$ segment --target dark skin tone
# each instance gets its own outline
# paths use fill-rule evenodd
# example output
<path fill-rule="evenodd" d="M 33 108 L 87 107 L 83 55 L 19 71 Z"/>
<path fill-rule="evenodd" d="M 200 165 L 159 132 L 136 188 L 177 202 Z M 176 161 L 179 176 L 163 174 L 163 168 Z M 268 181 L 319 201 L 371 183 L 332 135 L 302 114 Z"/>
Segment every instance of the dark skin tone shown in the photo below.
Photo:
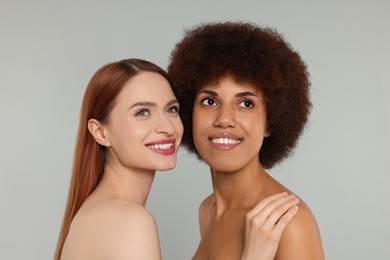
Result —
<path fill-rule="evenodd" d="M 260 93 L 250 86 L 240 84 L 229 78 L 223 78 L 217 86 L 204 86 L 196 96 L 193 113 L 193 132 L 195 145 L 203 159 L 210 167 L 214 192 L 204 200 L 199 209 L 199 217 L 201 241 L 193 259 L 250 259 L 247 253 L 251 251 L 251 258 L 255 254 L 257 259 L 324 259 L 320 236 L 315 220 L 308 207 L 301 200 L 297 214 L 298 199 L 294 196 L 282 194 L 260 207 L 256 206 L 261 201 L 267 200 L 272 195 L 283 192 L 292 193 L 266 173 L 258 158 L 263 139 L 272 134 L 267 130 L 265 104 Z"/>

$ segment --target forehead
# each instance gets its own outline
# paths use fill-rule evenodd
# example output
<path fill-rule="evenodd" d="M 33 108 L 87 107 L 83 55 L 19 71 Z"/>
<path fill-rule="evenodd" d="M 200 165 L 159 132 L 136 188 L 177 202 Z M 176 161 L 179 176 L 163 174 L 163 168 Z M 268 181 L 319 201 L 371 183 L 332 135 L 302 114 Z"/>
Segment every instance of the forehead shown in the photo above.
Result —
<path fill-rule="evenodd" d="M 168 81 L 164 77 L 157 73 L 151 72 L 143 72 L 128 80 L 125 84 L 122 91 L 119 96 L 119 100 L 124 99 L 128 101 L 139 101 L 140 99 L 151 100 L 156 101 L 174 97 L 171 87 Z"/>
<path fill-rule="evenodd" d="M 222 91 L 232 91 L 239 92 L 248 91 L 253 92 L 257 94 L 261 94 L 261 91 L 259 87 L 249 83 L 237 80 L 232 77 L 228 76 L 226 76 L 212 83 L 206 84 L 205 85 L 200 87 L 198 91 L 198 93 L 203 90 L 207 89 L 211 89 L 217 92 Z"/>

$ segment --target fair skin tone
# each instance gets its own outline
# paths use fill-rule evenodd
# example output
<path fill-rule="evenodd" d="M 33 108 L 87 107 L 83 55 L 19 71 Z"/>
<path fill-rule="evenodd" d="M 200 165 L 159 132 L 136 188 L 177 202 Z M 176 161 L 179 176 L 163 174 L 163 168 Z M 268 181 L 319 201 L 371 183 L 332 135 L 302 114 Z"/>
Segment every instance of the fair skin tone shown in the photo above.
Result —
<path fill-rule="evenodd" d="M 263 139 L 272 134 L 267 128 L 266 108 L 261 92 L 248 85 L 237 82 L 229 77 L 225 77 L 216 85 L 204 86 L 195 97 L 193 115 L 193 129 L 194 141 L 197 149 L 204 160 L 210 167 L 214 192 L 203 201 L 199 209 L 199 217 L 201 240 L 194 259 L 259 259 L 297 259 L 302 260 L 324 259 L 323 251 L 318 228 L 314 218 L 306 204 L 274 179 L 264 170 L 258 158 Z M 299 211 L 297 206 L 299 202 Z"/>
<path fill-rule="evenodd" d="M 89 120 L 88 127 L 91 134 L 99 144 L 106 147 L 106 162 L 103 176 L 96 188 L 83 204 L 73 220 L 68 236 L 65 243 L 61 259 L 112 259 L 116 260 L 135 259 L 161 259 L 161 253 L 156 222 L 145 206 L 155 174 L 156 170 L 164 171 L 174 168 L 176 164 L 176 155 L 181 139 L 183 128 L 178 112 L 178 103 L 166 79 L 157 73 L 147 72 L 142 72 L 128 81 L 119 95 L 114 107 L 110 114 L 108 123 L 104 124 L 94 119 Z"/>

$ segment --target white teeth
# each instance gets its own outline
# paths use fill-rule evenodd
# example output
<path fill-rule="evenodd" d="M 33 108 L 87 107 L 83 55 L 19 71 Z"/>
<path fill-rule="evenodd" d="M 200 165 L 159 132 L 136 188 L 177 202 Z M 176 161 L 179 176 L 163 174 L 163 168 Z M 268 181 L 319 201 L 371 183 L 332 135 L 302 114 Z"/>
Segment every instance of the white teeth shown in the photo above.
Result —
<path fill-rule="evenodd" d="M 149 147 L 149 148 L 157 150 L 158 149 L 163 150 L 170 149 L 173 145 L 173 143 L 169 143 L 165 144 L 158 144 L 150 145 L 146 146 Z"/>
<path fill-rule="evenodd" d="M 236 139 L 222 138 L 215 138 L 211 140 L 213 143 L 218 144 L 237 144 L 241 142 L 241 141 Z"/>

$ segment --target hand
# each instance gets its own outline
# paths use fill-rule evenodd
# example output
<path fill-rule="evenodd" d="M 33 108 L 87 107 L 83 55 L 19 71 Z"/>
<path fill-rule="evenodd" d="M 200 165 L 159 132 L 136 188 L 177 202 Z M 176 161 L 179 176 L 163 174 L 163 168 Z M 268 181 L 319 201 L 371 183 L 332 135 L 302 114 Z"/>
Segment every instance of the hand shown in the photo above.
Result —
<path fill-rule="evenodd" d="M 297 213 L 299 200 L 295 195 L 288 195 L 285 191 L 268 197 L 259 202 L 246 216 L 245 239 L 244 251 L 241 260 L 247 260 L 251 259 L 256 260 L 265 260 L 274 259 L 279 245 L 279 242 L 284 231 L 288 224 Z"/>

